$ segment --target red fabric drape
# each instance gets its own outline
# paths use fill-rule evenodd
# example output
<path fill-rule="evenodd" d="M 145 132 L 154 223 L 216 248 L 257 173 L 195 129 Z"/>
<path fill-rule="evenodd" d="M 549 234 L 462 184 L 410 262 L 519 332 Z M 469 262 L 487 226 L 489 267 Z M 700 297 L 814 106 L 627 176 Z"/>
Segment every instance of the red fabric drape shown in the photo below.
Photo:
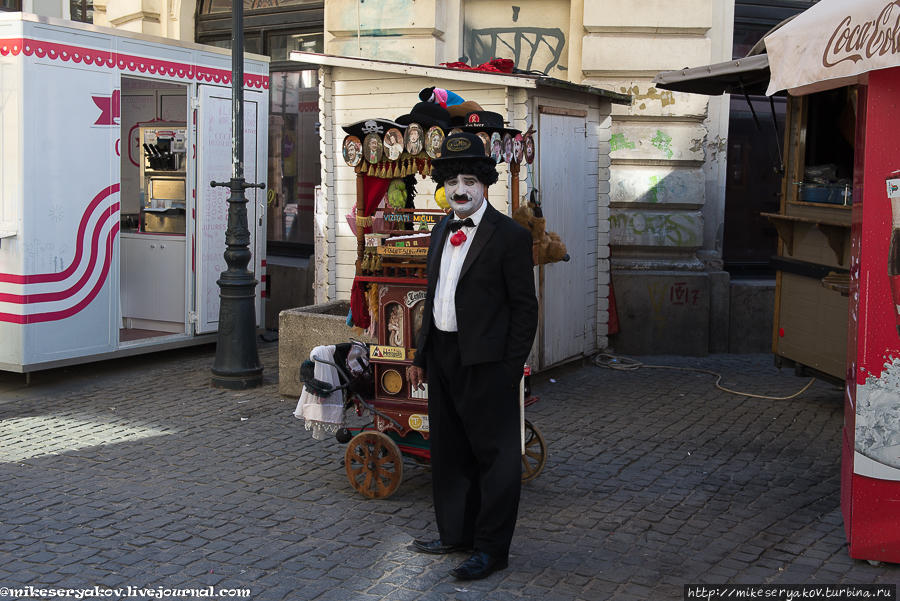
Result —
<path fill-rule="evenodd" d="M 387 192 L 391 179 L 381 178 L 365 175 L 363 178 L 364 216 L 368 217 L 374 215 L 380 202 Z M 371 320 L 365 295 L 366 285 L 354 279 L 351 290 L 350 302 L 353 325 L 365 329 L 369 328 Z M 363 229 L 363 233 L 370 233 L 374 229 L 370 226 Z"/>
<path fill-rule="evenodd" d="M 387 192 L 389 186 L 392 180 L 390 179 L 380 178 L 366 175 L 364 178 L 364 199 L 365 203 L 364 216 L 372 216 L 381 200 Z"/>
<path fill-rule="evenodd" d="M 350 300 L 351 318 L 354 325 L 363 329 L 367 329 L 370 325 L 371 321 L 365 296 L 365 284 L 360 283 L 358 280 L 354 280 L 351 290 Z"/>
<path fill-rule="evenodd" d="M 619 323 L 615 295 L 612 280 L 610 280 L 609 288 L 608 329 L 608 334 L 613 335 L 619 333 Z"/>

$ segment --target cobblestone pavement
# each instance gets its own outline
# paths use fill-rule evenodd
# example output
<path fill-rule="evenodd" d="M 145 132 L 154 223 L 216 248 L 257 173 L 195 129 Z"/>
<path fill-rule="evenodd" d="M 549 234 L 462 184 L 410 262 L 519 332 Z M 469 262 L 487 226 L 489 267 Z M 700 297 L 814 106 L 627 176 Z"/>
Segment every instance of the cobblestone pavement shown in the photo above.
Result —
<path fill-rule="evenodd" d="M 291 415 L 296 401 L 277 394 L 277 344 L 262 343 L 259 351 L 266 367 L 264 388 L 239 393 L 208 387 L 213 349 L 204 347 L 37 373 L 26 388 L 22 375 L 0 374 L 0 587 L 69 588 L 250 588 L 252 600 L 341 601 L 444 599 L 529 600 L 680 599 L 685 583 L 895 583 L 900 581 L 900 565 L 875 566 L 848 558 L 839 505 L 839 476 L 842 411 L 842 390 L 819 381 L 794 401 L 771 401 L 717 391 L 710 375 L 650 368 L 619 372 L 585 363 L 536 375 L 533 389 L 542 399 L 527 411 L 546 439 L 550 454 L 542 475 L 525 485 L 509 569 L 478 582 L 460 584 L 447 574 L 464 556 L 424 556 L 408 550 L 412 538 L 434 533 L 428 467 L 407 460 L 400 489 L 388 500 L 368 501 L 350 489 L 341 463 L 344 447 L 332 439 L 316 442 Z M 706 358 L 654 357 L 646 362 L 711 369 L 724 375 L 726 385 L 748 392 L 780 396 L 797 391 L 806 381 L 774 368 L 769 355 L 719 355 Z"/>

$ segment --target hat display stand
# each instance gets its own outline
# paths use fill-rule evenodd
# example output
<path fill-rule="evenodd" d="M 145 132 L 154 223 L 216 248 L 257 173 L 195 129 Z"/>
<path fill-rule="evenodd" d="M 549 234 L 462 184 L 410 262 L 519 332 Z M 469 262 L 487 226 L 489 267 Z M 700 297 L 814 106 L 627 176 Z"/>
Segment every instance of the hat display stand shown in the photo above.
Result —
<path fill-rule="evenodd" d="M 404 150 L 394 161 L 390 159 L 387 152 L 379 153 L 377 162 L 371 162 L 363 157 L 356 158 L 355 164 L 348 163 L 357 175 L 357 204 L 353 229 L 357 239 L 356 277 L 394 280 L 408 278 L 424 281 L 425 275 L 424 258 L 428 248 L 402 241 L 391 247 L 390 235 L 414 234 L 418 226 L 435 223 L 447 210 L 441 209 L 417 209 L 395 208 L 386 203 L 383 219 L 374 219 L 374 215 L 366 215 L 364 192 L 365 177 L 371 177 L 390 180 L 404 178 L 410 175 L 429 177 L 433 169 L 433 160 L 424 149 L 415 156 Z M 415 117 L 425 117 L 425 124 L 434 127 L 435 120 L 447 136 L 451 131 L 439 114 L 431 115 L 426 111 L 434 111 L 434 107 L 419 103 L 412 112 L 393 121 L 379 118 L 364 120 L 342 128 L 350 135 L 384 135 L 390 126 L 407 127 L 416 123 Z M 489 134 L 495 131 L 518 134 L 523 144 L 527 141 L 530 147 L 527 163 L 532 163 L 534 156 L 534 131 L 531 127 L 522 135 L 519 130 L 506 127 L 501 115 L 487 111 L 477 111 L 468 113 L 464 130 L 470 133 L 484 132 Z M 521 163 L 526 161 L 523 152 L 513 154 L 513 160 L 508 161 L 510 180 L 510 203 L 513 214 L 519 209 Z M 366 246 L 365 230 L 376 223 L 387 236 L 379 239 L 378 246 Z M 413 229 L 400 229 L 395 226 L 400 223 L 413 223 Z"/>

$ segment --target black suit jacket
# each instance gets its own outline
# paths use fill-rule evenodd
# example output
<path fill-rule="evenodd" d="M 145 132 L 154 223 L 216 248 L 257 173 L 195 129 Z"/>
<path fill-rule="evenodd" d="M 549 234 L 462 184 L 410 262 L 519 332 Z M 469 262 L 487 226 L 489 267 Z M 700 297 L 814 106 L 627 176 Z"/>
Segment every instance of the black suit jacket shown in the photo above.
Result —
<path fill-rule="evenodd" d="M 518 381 L 524 363 L 531 349 L 538 323 L 538 304 L 535 296 L 531 233 L 488 204 L 463 264 L 455 293 L 455 302 L 459 343 L 463 365 L 500 361 L 506 366 L 514 380 Z M 433 303 L 449 221 L 455 217 L 451 214 L 434 226 L 427 261 L 428 285 L 423 317 L 414 364 L 425 368 L 427 342 L 433 323 Z"/>

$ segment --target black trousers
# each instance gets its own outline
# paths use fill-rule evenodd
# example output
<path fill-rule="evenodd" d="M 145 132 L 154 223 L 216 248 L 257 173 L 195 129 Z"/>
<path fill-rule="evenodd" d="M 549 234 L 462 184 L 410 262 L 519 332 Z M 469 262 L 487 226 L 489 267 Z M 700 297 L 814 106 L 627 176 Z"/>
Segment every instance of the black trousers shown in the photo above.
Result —
<path fill-rule="evenodd" d="M 499 362 L 462 366 L 457 334 L 431 329 L 426 355 L 429 399 L 429 422 L 434 504 L 438 530 L 442 543 L 450 545 L 473 545 L 475 549 L 502 559 L 507 558 L 516 522 L 521 486 L 521 459 L 518 400 L 518 383 L 511 383 L 509 374 Z"/>

